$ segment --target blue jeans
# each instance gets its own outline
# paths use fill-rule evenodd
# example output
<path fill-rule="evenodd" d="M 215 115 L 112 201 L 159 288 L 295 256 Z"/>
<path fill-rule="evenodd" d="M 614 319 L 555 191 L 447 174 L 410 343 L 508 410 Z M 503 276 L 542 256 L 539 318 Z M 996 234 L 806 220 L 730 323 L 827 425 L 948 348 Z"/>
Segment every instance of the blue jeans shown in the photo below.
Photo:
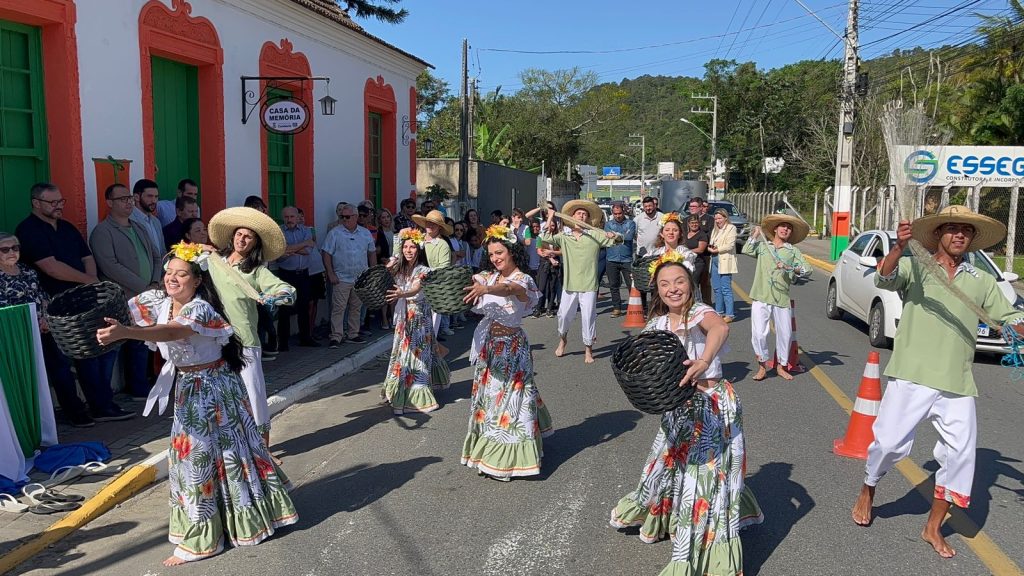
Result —
<path fill-rule="evenodd" d="M 714 305 L 716 312 L 726 317 L 734 317 L 734 297 L 732 287 L 732 274 L 719 274 L 719 263 L 718 256 L 716 255 L 711 258 L 711 268 L 710 275 L 714 297 Z"/>

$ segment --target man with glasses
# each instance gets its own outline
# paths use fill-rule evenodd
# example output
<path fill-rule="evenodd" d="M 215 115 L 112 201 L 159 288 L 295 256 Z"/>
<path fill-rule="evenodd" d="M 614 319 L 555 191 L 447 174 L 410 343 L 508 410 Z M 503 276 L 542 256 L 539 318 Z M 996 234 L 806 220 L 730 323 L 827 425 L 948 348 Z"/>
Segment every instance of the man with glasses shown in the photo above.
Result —
<path fill-rule="evenodd" d="M 637 228 L 635 222 L 625 219 L 625 208 L 622 202 L 617 202 L 612 205 L 612 218 L 605 226 L 605 230 L 617 234 L 623 238 L 622 243 L 606 248 L 606 274 L 611 295 L 612 310 L 611 317 L 619 317 L 624 313 L 620 288 L 623 283 L 627 288 L 627 295 L 632 284 L 631 271 L 632 258 L 634 250 L 633 244 L 637 234 Z"/>
<path fill-rule="evenodd" d="M 411 218 L 416 211 L 416 204 L 415 200 L 409 198 L 402 201 L 400 205 L 400 213 L 394 217 L 394 232 L 397 233 L 403 229 L 408 228 L 415 228 L 415 224 Z"/>
<path fill-rule="evenodd" d="M 341 225 L 334 228 L 327 234 L 322 249 L 322 257 L 328 279 L 333 286 L 332 293 L 331 325 L 329 347 L 336 348 L 346 341 L 356 344 L 365 344 L 366 340 L 360 334 L 360 311 L 362 303 L 353 289 L 357 277 L 370 266 L 376 265 L 376 245 L 368 230 L 358 225 L 356 211 L 352 205 L 346 205 L 342 210 Z M 347 332 L 345 322 L 347 312 Z"/>
<path fill-rule="evenodd" d="M 159 285 L 163 275 L 162 264 L 163 249 L 153 246 L 145 229 L 139 224 L 130 219 L 133 208 L 133 196 L 123 184 L 111 184 L 105 191 L 104 195 L 109 215 L 93 229 L 89 237 L 89 245 L 95 257 L 100 279 L 115 283 L 120 286 L 128 298 Z M 150 350 L 142 340 L 127 340 L 122 344 L 120 353 L 124 371 L 124 376 L 127 392 L 136 397 L 146 397 L 150 388 L 148 373 L 150 362 Z"/>
<path fill-rule="evenodd" d="M 166 246 L 163 234 L 163 226 L 156 214 L 157 204 L 159 200 L 159 193 L 158 186 L 154 181 L 146 179 L 139 179 L 132 188 L 135 206 L 130 218 L 144 227 L 147 231 L 151 241 L 151 245 L 161 247 Z"/>
<path fill-rule="evenodd" d="M 714 225 L 713 217 L 707 214 L 708 203 L 701 197 L 692 197 L 688 204 L 688 209 L 690 214 L 698 218 L 700 224 L 700 228 L 709 238 Z M 697 257 L 703 260 L 702 271 L 699 278 L 695 278 L 698 282 L 700 286 L 702 298 L 708 302 L 708 295 L 713 294 L 710 279 L 710 254 L 706 250 Z M 683 243 L 685 240 L 685 231 L 684 238 L 679 242 Z"/>
<path fill-rule="evenodd" d="M 98 282 L 96 264 L 82 234 L 72 225 L 63 219 L 64 200 L 58 187 L 51 183 L 39 182 L 30 189 L 32 212 L 16 227 L 16 234 L 22 244 L 22 261 L 37 270 L 43 288 L 51 298 L 66 290 L 80 285 Z M 113 391 L 110 384 L 117 353 L 116 349 L 97 357 L 74 362 L 80 385 L 91 410 L 92 418 L 98 421 L 110 421 L 130 419 L 134 414 L 124 411 L 113 402 Z M 68 414 L 74 425 L 87 425 L 88 416 Z"/>
<path fill-rule="evenodd" d="M 277 260 L 277 277 L 296 288 L 296 301 L 294 305 L 281 307 L 278 311 L 278 324 L 277 328 L 279 352 L 288 351 L 291 332 L 291 315 L 298 314 L 299 346 L 314 347 L 320 346 L 312 336 L 309 309 L 311 286 L 309 270 L 313 256 L 319 258 L 311 230 L 301 224 L 299 210 L 293 206 L 286 206 L 282 211 L 283 224 L 282 231 L 286 240 L 286 249 L 284 255 Z"/>

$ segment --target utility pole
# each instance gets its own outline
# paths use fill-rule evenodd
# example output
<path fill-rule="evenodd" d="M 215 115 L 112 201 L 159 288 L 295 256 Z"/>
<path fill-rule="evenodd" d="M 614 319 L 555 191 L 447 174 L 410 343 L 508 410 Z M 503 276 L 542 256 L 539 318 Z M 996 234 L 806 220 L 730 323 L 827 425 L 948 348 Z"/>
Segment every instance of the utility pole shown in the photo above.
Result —
<path fill-rule="evenodd" d="M 642 197 L 646 196 L 645 185 L 645 135 L 637 133 L 632 133 L 628 136 L 633 139 L 640 139 L 639 143 L 630 141 L 629 146 L 634 147 L 641 147 L 641 169 L 640 196 Z"/>
<path fill-rule="evenodd" d="M 469 159 L 475 158 L 475 147 L 476 143 L 475 134 L 475 103 L 477 95 L 477 79 L 475 78 L 470 82 L 469 89 L 468 110 L 467 123 L 468 133 L 467 137 L 468 141 L 468 150 L 467 154 Z"/>
<path fill-rule="evenodd" d="M 708 114 L 712 115 L 711 152 L 711 165 L 709 187 L 708 195 L 710 199 L 719 199 L 715 193 L 715 178 L 717 166 L 717 96 L 691 94 L 691 98 L 696 99 L 709 100 L 713 103 L 710 110 L 704 107 L 698 108 L 695 107 L 691 108 L 691 113 L 698 114 Z"/>
<path fill-rule="evenodd" d="M 468 63 L 468 40 L 463 38 L 462 49 L 462 57 L 460 103 L 460 147 L 458 189 L 458 198 L 460 205 L 460 214 L 464 214 L 468 203 L 469 140 L 468 136 L 469 108 Z"/>
<path fill-rule="evenodd" d="M 852 193 L 852 165 L 854 145 L 855 103 L 858 62 L 858 0 L 850 0 L 845 38 L 844 68 L 837 142 L 836 169 L 833 190 L 832 234 L 830 256 L 832 261 L 836 261 L 848 245 L 850 232 Z"/>

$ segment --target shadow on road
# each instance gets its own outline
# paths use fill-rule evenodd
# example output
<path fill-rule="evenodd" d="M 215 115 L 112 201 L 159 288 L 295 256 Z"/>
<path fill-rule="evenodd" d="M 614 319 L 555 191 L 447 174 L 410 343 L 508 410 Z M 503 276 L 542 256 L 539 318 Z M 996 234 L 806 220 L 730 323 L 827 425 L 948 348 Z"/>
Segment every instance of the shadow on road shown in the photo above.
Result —
<path fill-rule="evenodd" d="M 89 554 L 65 542 L 50 548 L 34 557 L 20 568 L 25 571 L 43 569 L 53 569 L 66 576 L 81 576 L 105 573 L 105 569 L 164 544 L 166 549 L 166 556 L 170 556 L 174 548 L 167 540 L 167 527 L 166 522 L 141 537 L 135 535 L 129 540 L 121 537 L 139 526 L 140 522 L 118 522 L 90 529 L 82 529 L 71 538 L 76 541 L 90 541 L 108 539 L 119 539 L 120 544 L 105 551 L 93 559 L 88 558 Z M 64 567 L 71 562 L 79 562 L 86 561 L 74 567 Z M 154 569 L 160 568 L 159 563 Z"/>
<path fill-rule="evenodd" d="M 345 415 L 349 419 L 342 423 L 316 430 L 303 435 L 273 444 L 272 452 L 277 456 L 306 453 L 330 443 L 357 435 L 392 417 L 392 412 L 388 406 L 378 405 Z"/>
<path fill-rule="evenodd" d="M 589 448 L 613 439 L 635 427 L 642 414 L 631 410 L 622 410 L 588 417 L 583 422 L 566 428 L 557 428 L 552 436 L 544 439 L 544 453 L 541 479 L 547 479 L 562 464 Z"/>
<path fill-rule="evenodd" d="M 847 363 L 842 360 L 850 357 L 833 351 L 828 351 L 824 350 L 820 351 L 808 350 L 806 344 L 800 343 L 805 355 L 809 357 L 814 364 L 818 366 L 843 366 Z"/>
<path fill-rule="evenodd" d="M 307 530 L 340 512 L 352 512 L 363 508 L 373 503 L 412 480 L 416 474 L 430 465 L 444 461 L 441 457 L 431 456 L 370 466 L 362 464 L 345 469 L 300 486 L 290 493 L 296 508 L 300 513 L 300 522 L 292 527 L 284 528 L 283 532 Z"/>
<path fill-rule="evenodd" d="M 764 523 L 741 532 L 743 539 L 745 575 L 756 576 L 770 556 L 781 544 L 795 525 L 815 507 L 816 503 L 803 486 L 791 479 L 793 464 L 781 462 L 772 462 L 761 466 L 758 472 L 746 478 L 746 483 L 757 497 L 765 517 Z"/>

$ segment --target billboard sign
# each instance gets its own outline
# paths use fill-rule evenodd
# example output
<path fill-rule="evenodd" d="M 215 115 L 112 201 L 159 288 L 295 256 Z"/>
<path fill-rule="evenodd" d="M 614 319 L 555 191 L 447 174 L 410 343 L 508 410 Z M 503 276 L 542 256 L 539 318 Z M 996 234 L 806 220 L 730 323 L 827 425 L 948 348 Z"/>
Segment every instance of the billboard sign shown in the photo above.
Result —
<path fill-rule="evenodd" d="M 602 179 L 617 179 L 621 177 L 621 166 L 607 166 L 602 168 Z"/>
<path fill-rule="evenodd" d="M 903 182 L 893 182 L 898 185 L 941 186 L 951 185 L 958 186 L 1009 187 L 1024 186 L 1024 147 L 982 146 L 898 146 L 897 150 L 902 162 Z"/>

